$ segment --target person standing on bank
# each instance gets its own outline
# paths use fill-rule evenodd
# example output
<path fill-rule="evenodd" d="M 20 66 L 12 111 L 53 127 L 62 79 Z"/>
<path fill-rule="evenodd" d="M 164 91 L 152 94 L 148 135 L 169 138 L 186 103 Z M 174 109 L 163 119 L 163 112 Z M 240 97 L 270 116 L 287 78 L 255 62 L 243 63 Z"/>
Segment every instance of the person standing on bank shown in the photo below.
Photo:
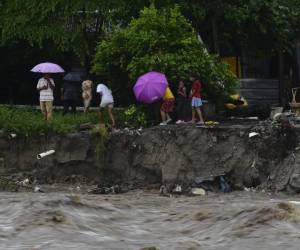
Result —
<path fill-rule="evenodd" d="M 195 76 L 191 76 L 190 79 L 193 82 L 192 87 L 190 94 L 191 99 L 192 115 L 192 120 L 188 123 L 195 123 L 196 121 L 196 115 L 198 115 L 199 120 L 197 124 L 202 125 L 204 124 L 204 121 L 201 110 L 202 102 L 200 91 L 201 91 L 201 84 L 199 80 Z"/>
<path fill-rule="evenodd" d="M 79 98 L 79 87 L 77 82 L 65 81 L 61 90 L 62 94 L 63 108 L 63 115 L 64 115 L 69 112 L 69 108 L 71 107 L 71 112 L 75 114 L 76 110 L 76 104 Z"/>
<path fill-rule="evenodd" d="M 40 107 L 45 121 L 48 121 L 52 119 L 53 102 L 54 98 L 53 93 L 53 89 L 55 88 L 55 84 L 52 78 L 50 78 L 50 74 L 44 74 L 44 76 L 38 80 L 37 89 L 39 92 L 40 96 L 39 101 L 40 99 Z"/>
<path fill-rule="evenodd" d="M 173 111 L 174 106 L 175 102 L 175 99 L 173 94 L 170 88 L 168 86 L 163 97 L 163 102 L 160 110 L 162 122 L 159 124 L 163 126 L 166 125 L 172 121 L 172 120 L 169 114 Z"/>
<path fill-rule="evenodd" d="M 100 105 L 99 108 L 99 112 L 98 112 L 100 124 L 103 124 L 102 117 L 102 112 L 107 106 L 108 113 L 112 124 L 111 125 L 114 130 L 115 126 L 115 121 L 113 113 L 114 100 L 112 94 L 112 92 L 105 84 L 101 83 L 97 85 L 97 87 L 96 92 L 100 95 L 101 99 Z"/>
<path fill-rule="evenodd" d="M 185 85 L 183 81 L 180 81 L 179 84 L 177 92 L 176 104 L 177 108 L 177 120 L 176 124 L 180 124 L 185 123 L 187 115 L 186 113 L 187 109 L 186 108 L 187 102 L 187 98 L 186 89 Z"/>
<path fill-rule="evenodd" d="M 92 94 L 93 82 L 90 80 L 86 80 L 82 82 L 82 96 L 84 108 L 84 111 L 85 113 L 88 112 L 92 98 Z"/>

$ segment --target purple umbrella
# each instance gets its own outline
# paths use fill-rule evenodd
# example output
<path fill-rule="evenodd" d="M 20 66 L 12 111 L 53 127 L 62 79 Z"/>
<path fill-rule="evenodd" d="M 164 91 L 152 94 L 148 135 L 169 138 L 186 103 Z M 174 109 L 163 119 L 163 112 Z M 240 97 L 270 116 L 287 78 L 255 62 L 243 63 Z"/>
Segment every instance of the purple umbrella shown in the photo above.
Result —
<path fill-rule="evenodd" d="M 164 94 L 168 85 L 168 83 L 165 75 L 161 73 L 157 72 L 149 72 L 139 77 L 133 89 L 137 100 L 144 103 L 152 103 L 156 101 L 161 98 Z"/>
<path fill-rule="evenodd" d="M 63 68 L 58 65 L 53 63 L 45 62 L 46 63 L 41 63 L 37 65 L 33 68 L 32 67 L 31 72 L 40 73 L 62 73 L 64 72 Z"/>

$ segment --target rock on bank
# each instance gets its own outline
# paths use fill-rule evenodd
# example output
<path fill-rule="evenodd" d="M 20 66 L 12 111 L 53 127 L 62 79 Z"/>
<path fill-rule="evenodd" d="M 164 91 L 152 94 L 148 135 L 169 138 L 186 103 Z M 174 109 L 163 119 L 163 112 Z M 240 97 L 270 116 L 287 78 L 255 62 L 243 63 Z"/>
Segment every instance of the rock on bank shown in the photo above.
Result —
<path fill-rule="evenodd" d="M 298 149 L 299 133 L 298 129 L 276 129 L 266 122 L 252 125 L 226 125 L 210 128 L 199 128 L 191 126 L 177 126 L 155 127 L 138 131 L 123 131 L 111 135 L 107 140 L 103 151 L 99 152 L 99 138 L 88 131 L 74 133 L 61 136 L 57 135 L 28 138 L 16 138 L 9 140 L 5 134 L 0 137 L 0 175 L 5 176 L 31 176 L 44 183 L 77 181 L 96 182 L 152 184 L 157 183 L 173 183 L 190 184 L 199 176 L 203 177 L 225 175 L 227 179 L 235 188 L 254 187 L 260 185 L 278 191 L 286 190 L 296 192 L 300 191 L 300 153 Z M 36 159 L 36 154 L 51 149 L 55 149 L 56 153 L 41 160 Z M 260 135 L 249 139 L 249 133 L 255 131 Z"/>

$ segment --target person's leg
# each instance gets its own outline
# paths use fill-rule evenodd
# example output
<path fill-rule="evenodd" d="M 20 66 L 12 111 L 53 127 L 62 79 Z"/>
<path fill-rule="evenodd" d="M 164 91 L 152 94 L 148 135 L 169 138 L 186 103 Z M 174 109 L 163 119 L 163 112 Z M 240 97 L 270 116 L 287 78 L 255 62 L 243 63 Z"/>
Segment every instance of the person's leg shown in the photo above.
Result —
<path fill-rule="evenodd" d="M 172 119 L 170 115 L 170 113 L 172 113 L 174 109 L 175 102 L 175 98 L 174 100 L 169 100 L 167 104 L 167 108 L 165 112 L 166 112 L 166 118 L 167 118 L 166 122 L 169 123 L 173 120 Z"/>
<path fill-rule="evenodd" d="M 40 105 L 41 111 L 43 115 L 44 120 L 46 121 L 47 120 L 47 116 L 46 105 L 44 101 L 40 101 Z"/>
<path fill-rule="evenodd" d="M 100 106 L 98 110 L 98 112 L 99 124 L 102 125 L 103 124 L 102 119 L 102 114 L 103 108 Z"/>
<path fill-rule="evenodd" d="M 200 107 L 197 107 L 196 109 L 199 119 L 199 121 L 203 123 L 204 122 L 202 114 Z"/>
<path fill-rule="evenodd" d="M 177 120 L 185 121 L 183 120 L 185 120 L 184 115 L 184 99 L 181 97 L 179 97 L 177 101 Z"/>
<path fill-rule="evenodd" d="M 163 123 L 164 122 L 166 121 L 166 113 L 162 110 L 160 111 L 161 115 L 161 119 Z"/>
<path fill-rule="evenodd" d="M 172 120 L 169 114 L 170 113 L 166 113 L 166 119 L 167 121 L 171 121 Z"/>
<path fill-rule="evenodd" d="M 108 112 L 110 119 L 112 123 L 112 126 L 114 129 L 115 125 L 115 121 L 113 113 L 113 105 L 108 105 Z"/>
<path fill-rule="evenodd" d="M 68 114 L 69 108 L 69 101 L 67 100 L 63 100 L 63 114 L 64 116 L 67 112 Z"/>
<path fill-rule="evenodd" d="M 193 123 L 194 123 L 196 119 L 195 120 L 196 116 L 195 118 L 195 111 L 196 113 L 195 108 L 195 98 L 193 97 L 191 101 L 192 116 L 192 118 L 190 122 Z"/>
<path fill-rule="evenodd" d="M 47 118 L 47 121 L 51 120 L 52 118 L 53 102 L 52 101 L 47 101 L 49 102 L 46 102 Z"/>
<path fill-rule="evenodd" d="M 85 114 L 87 112 L 88 112 L 91 100 L 90 98 L 86 99 L 83 99 L 84 109 Z"/>
<path fill-rule="evenodd" d="M 196 120 L 196 112 L 194 107 L 192 107 L 192 120 L 190 121 L 195 122 Z"/>
<path fill-rule="evenodd" d="M 74 115 L 76 112 L 76 100 L 71 100 L 70 103 L 71 107 L 71 111 Z"/>

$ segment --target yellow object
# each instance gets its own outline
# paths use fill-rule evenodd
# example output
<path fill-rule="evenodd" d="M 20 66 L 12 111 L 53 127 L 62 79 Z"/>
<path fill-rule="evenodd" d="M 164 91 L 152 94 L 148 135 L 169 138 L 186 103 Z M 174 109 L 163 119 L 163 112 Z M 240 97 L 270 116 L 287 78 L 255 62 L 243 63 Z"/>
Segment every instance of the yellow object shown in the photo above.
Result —
<path fill-rule="evenodd" d="M 165 92 L 164 97 L 163 95 L 163 100 L 175 99 L 174 98 L 174 96 L 169 87 L 168 87 Z"/>
<path fill-rule="evenodd" d="M 204 125 L 210 125 L 208 126 L 213 125 L 217 125 L 220 123 L 213 121 L 208 121 L 204 123 L 206 124 Z"/>
<path fill-rule="evenodd" d="M 225 58 L 221 58 L 221 61 L 229 65 L 229 67 L 230 71 L 238 77 L 240 78 L 242 76 L 241 67 L 240 57 L 223 57 Z"/>
<path fill-rule="evenodd" d="M 211 121 L 207 121 L 206 120 L 205 125 L 218 125 L 219 123 L 220 122 Z"/>
<path fill-rule="evenodd" d="M 242 97 L 238 94 L 234 94 L 236 95 L 231 95 L 230 98 L 232 99 L 232 103 L 226 103 L 225 106 L 227 109 L 232 110 L 238 107 L 244 107 L 248 106 L 248 103 L 246 99 Z M 242 104 L 238 103 L 238 101 L 242 102 Z"/>
<path fill-rule="evenodd" d="M 227 109 L 232 110 L 236 108 L 237 106 L 233 104 L 229 103 L 226 103 L 225 106 Z"/>

